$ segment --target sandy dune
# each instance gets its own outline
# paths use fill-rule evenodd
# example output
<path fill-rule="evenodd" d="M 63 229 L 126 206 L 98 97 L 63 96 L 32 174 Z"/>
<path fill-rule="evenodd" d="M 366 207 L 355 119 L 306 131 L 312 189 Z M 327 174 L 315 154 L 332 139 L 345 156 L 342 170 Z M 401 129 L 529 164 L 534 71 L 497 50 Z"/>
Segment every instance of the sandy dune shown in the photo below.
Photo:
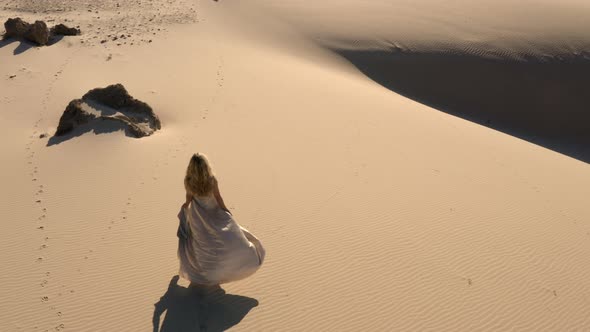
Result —
<path fill-rule="evenodd" d="M 284 17 L 309 38 L 341 55 L 372 79 L 395 92 L 437 109 L 493 128 L 586 161 L 590 161 L 590 134 L 586 125 L 590 120 L 590 114 L 587 110 L 590 94 L 584 83 L 590 74 L 590 40 L 586 32 L 589 27 L 590 7 L 579 1 L 556 2 L 552 1 L 449 1 L 431 0 L 418 3 L 411 1 L 351 1 L 326 1 L 319 5 L 310 7 L 305 0 L 278 4 L 273 1 L 261 1 L 273 12 Z"/>
<path fill-rule="evenodd" d="M 0 113 L 3 152 L 0 249 L 0 331 L 188 331 L 233 329 L 237 331 L 355 331 L 590 330 L 590 228 L 588 146 L 585 75 L 587 71 L 589 5 L 577 0 L 552 4 L 547 1 L 499 2 L 376 1 L 369 5 L 359 1 L 308 3 L 302 1 L 206 2 L 177 1 L 98 2 L 99 20 L 82 1 L 71 2 L 65 11 L 45 13 L 39 2 L 0 1 L 0 20 L 17 15 L 32 21 L 37 17 L 78 22 L 84 33 L 81 37 L 67 37 L 48 47 L 38 48 L 5 41 L 0 49 Z M 190 155 L 197 150 L 208 154 L 215 166 L 226 201 L 238 220 L 262 240 L 268 252 L 264 267 L 251 278 L 224 286 L 225 292 L 199 300 L 182 279 L 176 284 L 176 214 L 183 199 L 182 177 Z M 121 133 L 87 134 L 48 147 L 48 143 L 67 104 L 91 89 L 121 82 L 133 96 L 150 104 L 162 121 L 162 130 L 149 137 L 134 140 Z M 134 45 L 102 40 L 123 30 L 134 38 Z M 120 22 L 125 27 L 112 32 L 104 17 Z M 116 15 L 133 16 L 144 25 L 132 24 Z M 160 13 L 158 24 L 148 23 L 154 13 Z"/>

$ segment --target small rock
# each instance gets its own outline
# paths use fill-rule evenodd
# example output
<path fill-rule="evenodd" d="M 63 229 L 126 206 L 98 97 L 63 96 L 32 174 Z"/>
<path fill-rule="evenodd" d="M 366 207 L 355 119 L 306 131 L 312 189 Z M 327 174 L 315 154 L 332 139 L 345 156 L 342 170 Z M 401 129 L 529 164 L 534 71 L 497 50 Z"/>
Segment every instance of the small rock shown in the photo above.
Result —
<path fill-rule="evenodd" d="M 55 35 L 72 36 L 80 35 L 81 33 L 80 29 L 76 28 L 71 28 L 63 24 L 58 24 L 51 29 L 51 33 Z"/>
<path fill-rule="evenodd" d="M 32 41 L 40 45 L 47 45 L 49 38 L 49 30 L 45 22 L 41 21 L 35 21 L 35 23 L 31 24 L 29 28 L 25 34 L 24 33 L 24 38 L 30 41 Z"/>
<path fill-rule="evenodd" d="M 9 18 L 4 24 L 6 32 L 5 34 L 5 38 L 11 38 L 9 37 L 18 38 L 23 38 L 25 33 L 29 30 L 30 24 L 17 17 L 18 18 Z"/>

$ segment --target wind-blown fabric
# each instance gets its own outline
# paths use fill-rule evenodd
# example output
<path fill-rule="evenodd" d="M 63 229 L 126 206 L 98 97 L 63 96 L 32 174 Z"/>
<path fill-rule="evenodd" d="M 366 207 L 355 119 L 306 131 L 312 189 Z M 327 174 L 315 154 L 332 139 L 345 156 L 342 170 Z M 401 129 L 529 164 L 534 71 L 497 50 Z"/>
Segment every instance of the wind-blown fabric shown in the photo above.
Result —
<path fill-rule="evenodd" d="M 194 283 L 204 285 L 211 285 L 232 282 L 248 277 L 257 271 L 264 261 L 265 251 L 260 241 L 252 234 L 236 222 L 230 214 L 219 207 L 214 196 L 194 197 L 188 207 L 181 210 L 178 216 L 180 221 L 178 233 L 179 239 L 178 255 L 180 262 L 180 276 Z"/>

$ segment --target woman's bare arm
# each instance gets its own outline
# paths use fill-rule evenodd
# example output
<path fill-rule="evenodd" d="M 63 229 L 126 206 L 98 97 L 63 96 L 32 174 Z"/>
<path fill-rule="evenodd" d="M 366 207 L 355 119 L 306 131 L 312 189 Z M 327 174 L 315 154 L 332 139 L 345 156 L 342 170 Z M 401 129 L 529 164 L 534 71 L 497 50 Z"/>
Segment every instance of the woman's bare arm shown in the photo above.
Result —
<path fill-rule="evenodd" d="M 181 206 L 184 208 L 187 208 L 189 204 L 192 199 L 192 195 L 187 192 L 186 195 L 185 199 L 185 203 Z"/>
<path fill-rule="evenodd" d="M 214 193 L 214 195 L 216 199 L 219 206 L 224 210 L 231 214 L 231 213 L 227 207 L 226 206 L 220 193 L 220 192 L 217 180 L 215 180 Z"/>

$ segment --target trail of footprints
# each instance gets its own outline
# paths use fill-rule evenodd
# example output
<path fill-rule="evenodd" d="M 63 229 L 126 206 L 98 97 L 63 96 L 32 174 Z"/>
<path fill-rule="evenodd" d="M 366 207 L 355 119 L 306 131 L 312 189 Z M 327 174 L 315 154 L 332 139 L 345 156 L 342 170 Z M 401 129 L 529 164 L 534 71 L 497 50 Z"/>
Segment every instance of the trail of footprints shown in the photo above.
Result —
<path fill-rule="evenodd" d="M 216 80 L 217 84 L 220 88 L 223 87 L 224 82 L 223 67 L 224 63 L 223 58 L 220 58 L 217 71 L 217 78 Z"/>
<path fill-rule="evenodd" d="M 109 226 L 107 226 L 107 231 L 110 231 L 116 224 L 127 221 L 128 219 L 128 213 L 130 208 L 132 208 L 132 198 L 129 196 L 126 201 L 124 207 L 122 208 L 120 213 L 118 217 L 115 217 L 111 218 Z M 104 240 L 106 235 L 102 235 L 100 240 Z M 88 256 L 84 256 L 84 259 L 88 259 Z M 90 253 L 94 252 L 91 250 L 89 250 L 89 254 Z"/>
<path fill-rule="evenodd" d="M 47 234 L 47 223 L 48 209 L 44 201 L 46 189 L 45 185 L 41 181 L 41 173 L 37 162 L 36 153 L 33 148 L 39 140 L 48 137 L 47 133 L 41 132 L 41 124 L 44 119 L 44 115 L 47 110 L 48 103 L 53 93 L 54 86 L 60 77 L 63 71 L 70 61 L 71 56 L 62 64 L 54 75 L 48 86 L 41 102 L 41 106 L 38 117 L 33 126 L 33 133 L 29 136 L 29 140 L 25 147 L 27 165 L 31 168 L 29 174 L 32 182 L 34 183 L 34 194 L 33 198 L 38 210 L 38 215 L 35 221 L 34 228 L 41 233 L 40 237 L 41 243 L 38 248 L 39 254 L 35 258 L 35 262 L 42 265 L 46 258 L 45 254 L 50 245 L 50 238 Z M 40 299 L 41 302 L 48 305 L 50 310 L 58 317 L 62 317 L 62 313 L 50 304 L 51 298 L 48 294 L 43 294 Z M 45 291 L 51 282 L 51 271 L 46 271 L 42 273 L 42 279 L 38 284 Z M 62 331 L 65 327 L 63 323 L 59 323 L 51 330 L 58 331 Z M 51 331 L 47 329 L 44 331 Z"/>
<path fill-rule="evenodd" d="M 216 81 L 217 88 L 214 94 L 211 98 L 211 102 L 214 104 L 217 100 L 221 93 L 221 89 L 223 88 L 225 79 L 223 68 L 224 68 L 224 62 L 223 58 L 220 57 L 218 61 L 217 69 L 216 74 L 216 78 L 215 83 Z M 202 118 L 205 119 L 205 117 Z"/>
<path fill-rule="evenodd" d="M 47 234 L 49 226 L 47 222 L 49 212 L 45 202 L 46 187 L 42 182 L 42 174 L 37 163 L 36 153 L 33 146 L 49 135 L 41 131 L 40 127 L 44 118 L 44 114 L 48 107 L 48 103 L 52 95 L 55 83 L 57 82 L 69 62 L 69 57 L 54 75 L 41 102 L 42 107 L 39 113 L 38 120 L 34 123 L 32 135 L 30 135 L 29 140 L 25 147 L 26 153 L 27 164 L 30 168 L 29 176 L 34 184 L 34 202 L 38 209 L 38 215 L 34 224 L 37 231 L 41 233 L 40 237 L 41 243 L 38 248 L 39 254 L 35 259 L 36 263 L 42 266 L 47 258 L 44 254 L 50 246 L 50 238 Z M 162 168 L 169 165 L 169 160 L 177 158 L 180 151 L 188 145 L 188 140 L 186 136 L 180 137 L 180 145 L 169 148 L 166 154 L 155 165 L 155 170 L 152 180 L 157 181 Z M 130 195 L 125 202 L 118 217 L 113 218 L 105 231 L 109 232 L 116 224 L 124 222 L 128 220 L 128 213 L 133 206 L 133 202 Z M 47 306 L 55 315 L 59 320 L 63 316 L 62 312 L 55 308 L 51 303 L 52 295 L 45 293 L 40 297 L 40 301 Z M 52 275 L 51 271 L 44 271 L 38 286 L 43 290 L 47 290 L 49 285 L 52 283 L 51 277 Z M 45 329 L 42 331 L 61 331 L 65 329 L 65 325 L 58 321 L 56 325 L 49 329 Z M 223 76 L 220 65 L 218 72 L 218 83 L 220 87 L 223 85 Z M 85 261 L 91 258 L 90 255 L 95 251 L 89 250 L 81 259 Z M 60 291 L 55 295 L 58 297 L 62 296 L 64 291 Z M 68 293 L 75 293 L 75 289 L 70 289 Z M 107 234 L 103 234 L 100 239 L 104 240 Z M 82 275 L 82 271 L 79 267 L 78 272 Z M 141 184 L 145 185 L 145 179 Z M 66 288 L 63 284 L 61 287 Z"/>
<path fill-rule="evenodd" d="M 161 159 L 156 161 L 154 167 L 154 172 L 151 179 L 157 182 L 159 174 L 169 171 L 163 168 L 169 166 L 169 160 L 177 158 L 180 152 L 188 146 L 188 141 L 187 137 L 183 135 L 179 139 L 180 145 L 170 147 L 166 152 Z M 144 185 L 146 181 L 142 181 L 141 184 Z M 205 110 L 205 114 L 207 114 L 208 110 Z"/>
<path fill-rule="evenodd" d="M 159 181 L 159 175 L 163 171 L 168 171 L 163 169 L 169 165 L 169 160 L 177 158 L 180 151 L 182 146 L 182 149 L 188 145 L 188 140 L 186 136 L 181 136 L 179 141 L 181 145 L 177 146 L 170 147 L 161 159 L 156 161 L 154 167 L 154 171 L 149 179 L 145 179 L 141 180 L 139 184 L 142 186 L 146 185 L 146 180 Z M 120 212 L 118 217 L 115 217 L 110 220 L 109 226 L 107 226 L 107 231 L 111 230 L 118 224 L 127 221 L 129 218 L 129 213 L 134 207 L 133 200 L 130 194 L 126 200 L 124 205 Z M 101 240 L 104 240 L 106 235 L 101 236 Z M 86 260 L 89 257 L 85 257 Z"/>
<path fill-rule="evenodd" d="M 43 264 L 45 259 L 44 252 L 49 248 L 50 238 L 46 232 L 47 226 L 46 224 L 48 209 L 44 202 L 45 185 L 41 183 L 39 168 L 36 164 L 35 152 L 31 151 L 33 145 L 36 140 L 40 121 L 35 124 L 35 129 L 29 142 L 26 147 L 27 151 L 30 151 L 27 156 L 28 161 L 27 162 L 31 169 L 30 175 L 31 181 L 35 183 L 34 203 L 37 205 L 38 215 L 35 221 L 35 226 L 36 230 L 41 232 L 41 243 L 38 248 L 39 254 L 35 259 L 36 263 Z M 45 294 L 41 296 L 40 301 L 48 306 L 51 311 L 59 318 L 63 314 L 50 304 L 51 299 L 49 295 Z M 40 288 L 45 290 L 50 283 L 51 271 L 45 271 L 42 275 L 42 279 L 39 283 Z M 59 323 L 52 329 L 55 331 L 62 331 L 65 327 L 63 323 Z M 44 331 L 51 331 L 47 329 Z"/>
<path fill-rule="evenodd" d="M 223 73 L 224 62 L 223 58 L 219 58 L 216 74 L 216 80 L 215 80 L 217 87 L 214 94 L 211 97 L 211 102 L 213 106 L 218 99 L 221 94 L 221 89 L 223 88 L 225 79 L 224 72 Z M 206 120 L 209 115 L 209 108 L 203 109 L 203 114 L 201 117 L 202 120 Z M 187 145 L 186 137 L 181 138 L 181 143 L 183 147 Z M 194 128 L 198 128 L 198 122 L 193 125 Z"/>

